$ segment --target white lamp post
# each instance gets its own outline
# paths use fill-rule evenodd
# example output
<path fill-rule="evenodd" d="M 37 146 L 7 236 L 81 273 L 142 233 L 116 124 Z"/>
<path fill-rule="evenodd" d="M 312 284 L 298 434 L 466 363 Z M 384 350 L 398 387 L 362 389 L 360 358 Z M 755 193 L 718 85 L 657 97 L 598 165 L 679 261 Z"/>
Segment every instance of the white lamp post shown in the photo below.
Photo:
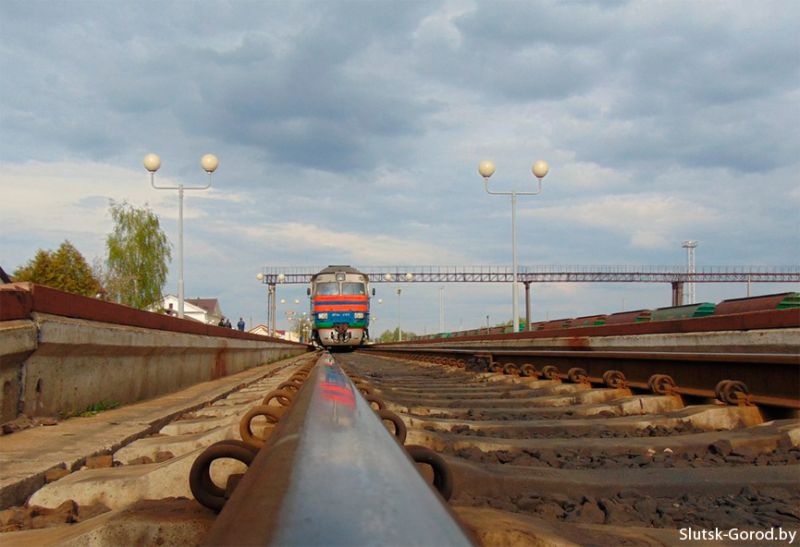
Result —
<path fill-rule="evenodd" d="M 155 173 L 161 166 L 161 161 L 158 155 L 151 153 L 145 156 L 143 162 L 144 167 L 149 171 L 150 175 L 151 186 L 156 189 L 178 190 L 179 200 L 179 219 L 178 223 L 179 235 L 179 268 L 178 291 L 178 318 L 184 318 L 184 257 L 183 234 L 183 198 L 185 190 L 201 190 L 208 189 L 211 185 L 211 175 L 218 168 L 219 160 L 212 154 L 206 154 L 201 159 L 201 166 L 208 174 L 208 183 L 204 186 L 190 187 L 180 184 L 177 186 L 157 186 L 154 179 Z"/>
<path fill-rule="evenodd" d="M 513 190 L 509 192 L 498 192 L 489 190 L 489 179 L 495 172 L 495 164 L 491 161 L 485 160 L 480 162 L 479 167 L 479 173 L 484 179 L 485 190 L 488 194 L 495 195 L 510 195 L 512 207 L 512 300 L 513 326 L 513 332 L 519 332 L 518 293 L 517 270 L 518 270 L 516 246 L 516 203 L 518 195 L 537 195 L 541 193 L 542 189 L 542 178 L 546 176 L 549 170 L 547 162 L 540 160 L 536 161 L 532 167 L 532 172 L 537 180 L 537 190 L 532 192 L 520 192 Z"/>
<path fill-rule="evenodd" d="M 398 297 L 397 302 L 397 313 L 398 319 L 397 317 L 398 329 L 398 342 L 402 341 L 401 320 L 401 316 L 400 299 L 402 292 L 402 288 L 397 288 L 396 292 Z"/>
<path fill-rule="evenodd" d="M 400 297 L 403 289 L 397 288 L 398 302 L 398 341 L 402 341 L 401 320 L 400 321 L 401 316 Z M 408 282 L 413 281 L 414 275 L 410 272 L 404 273 L 403 279 Z"/>

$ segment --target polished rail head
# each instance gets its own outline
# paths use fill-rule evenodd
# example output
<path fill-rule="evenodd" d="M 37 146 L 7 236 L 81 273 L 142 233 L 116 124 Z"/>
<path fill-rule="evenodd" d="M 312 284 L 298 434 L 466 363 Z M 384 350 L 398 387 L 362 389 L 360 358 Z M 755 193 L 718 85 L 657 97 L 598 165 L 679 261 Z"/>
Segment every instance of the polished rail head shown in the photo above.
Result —
<path fill-rule="evenodd" d="M 443 502 L 424 480 L 403 448 L 387 430 L 369 404 L 329 354 L 323 354 L 305 383 L 228 501 L 206 540 L 207 545 L 233 544 L 322 545 L 471 545 L 469 538 Z"/>

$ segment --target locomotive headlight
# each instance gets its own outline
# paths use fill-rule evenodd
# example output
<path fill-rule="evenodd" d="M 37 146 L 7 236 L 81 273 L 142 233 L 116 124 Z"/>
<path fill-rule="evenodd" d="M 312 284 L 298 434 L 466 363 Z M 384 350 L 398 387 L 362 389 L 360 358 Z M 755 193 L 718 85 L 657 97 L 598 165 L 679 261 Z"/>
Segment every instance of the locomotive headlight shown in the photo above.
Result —
<path fill-rule="evenodd" d="M 354 318 L 357 319 L 364 319 L 365 316 L 363 312 L 355 312 L 354 314 Z"/>
<path fill-rule="evenodd" d="M 322 312 L 317 314 L 318 319 L 323 320 L 329 319 L 328 318 L 328 313 L 326 312 Z"/>

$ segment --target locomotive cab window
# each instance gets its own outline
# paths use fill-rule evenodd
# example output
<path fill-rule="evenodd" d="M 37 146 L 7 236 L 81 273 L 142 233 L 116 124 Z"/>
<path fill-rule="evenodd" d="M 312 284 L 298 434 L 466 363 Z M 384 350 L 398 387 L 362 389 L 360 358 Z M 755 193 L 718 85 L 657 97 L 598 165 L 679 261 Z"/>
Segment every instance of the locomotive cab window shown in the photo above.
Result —
<path fill-rule="evenodd" d="M 339 294 L 338 288 L 338 284 L 334 282 L 325 282 L 316 284 L 316 295 L 335 295 Z"/>
<path fill-rule="evenodd" d="M 366 295 L 364 283 L 356 282 L 344 282 L 342 285 L 342 295 Z"/>

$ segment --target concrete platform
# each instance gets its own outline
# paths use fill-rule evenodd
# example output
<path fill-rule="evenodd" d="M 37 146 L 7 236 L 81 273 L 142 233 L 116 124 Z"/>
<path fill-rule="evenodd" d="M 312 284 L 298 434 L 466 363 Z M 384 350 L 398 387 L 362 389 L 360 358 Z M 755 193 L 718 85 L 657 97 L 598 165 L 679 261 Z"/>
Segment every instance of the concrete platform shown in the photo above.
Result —
<path fill-rule="evenodd" d="M 90 456 L 111 453 L 137 439 L 156 433 L 169 421 L 184 413 L 204 407 L 234 391 L 290 366 L 305 362 L 309 359 L 308 354 L 251 369 L 215 380 L 198 384 L 174 393 L 101 413 L 93 417 L 68 419 L 53 426 L 30 429 L 3 436 L 0 442 L 0 509 L 23 504 L 30 495 L 45 484 L 45 472 L 54 468 L 79 469 Z"/>

